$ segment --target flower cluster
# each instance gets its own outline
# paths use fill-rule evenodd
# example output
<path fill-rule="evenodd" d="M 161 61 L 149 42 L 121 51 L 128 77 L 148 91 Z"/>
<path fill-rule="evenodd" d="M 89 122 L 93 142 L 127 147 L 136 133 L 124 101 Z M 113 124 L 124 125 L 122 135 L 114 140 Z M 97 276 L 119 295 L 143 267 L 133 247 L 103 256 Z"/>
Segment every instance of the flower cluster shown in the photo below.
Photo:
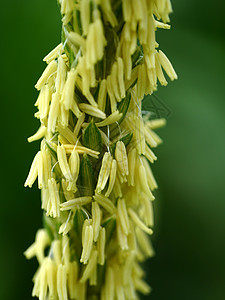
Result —
<path fill-rule="evenodd" d="M 156 157 L 152 149 L 162 142 L 154 130 L 164 125 L 165 119 L 151 120 L 142 117 L 141 104 L 144 95 L 151 94 L 156 90 L 158 81 L 163 85 L 167 85 L 163 69 L 171 80 L 178 78 L 169 60 L 161 50 L 157 50 L 158 44 L 155 39 L 155 33 L 158 27 L 168 29 L 169 14 L 172 10 L 170 0 L 58 0 L 62 16 L 62 42 L 44 58 L 47 66 L 35 87 L 40 92 L 35 105 L 38 110 L 34 116 L 40 120 L 41 125 L 38 131 L 28 139 L 30 142 L 41 139 L 41 146 L 33 161 L 25 185 L 31 187 L 37 178 L 44 212 L 44 228 L 38 231 L 35 242 L 24 252 L 27 258 L 38 257 L 39 267 L 33 279 L 34 286 L 32 295 L 42 300 L 48 299 L 63 300 L 70 299 L 83 300 L 90 299 L 113 300 L 138 299 L 138 292 L 146 294 L 150 292 L 150 288 L 143 279 L 144 273 L 140 266 L 141 262 L 155 254 L 148 236 L 152 234 L 154 222 L 152 202 L 154 198 L 152 191 L 158 187 L 149 164 L 155 161 Z"/>

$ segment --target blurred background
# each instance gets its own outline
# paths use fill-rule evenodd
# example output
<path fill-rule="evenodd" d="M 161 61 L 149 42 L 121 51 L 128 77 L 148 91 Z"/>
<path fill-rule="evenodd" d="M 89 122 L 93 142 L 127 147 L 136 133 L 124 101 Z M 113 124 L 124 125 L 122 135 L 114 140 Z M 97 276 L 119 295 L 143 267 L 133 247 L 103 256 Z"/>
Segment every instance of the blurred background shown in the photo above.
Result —
<path fill-rule="evenodd" d="M 225 176 L 225 120 L 224 113 L 225 109 L 224 92 L 225 64 L 224 17 L 225 1 L 172 0 L 174 12 L 171 16 L 172 29 L 168 31 L 159 30 L 157 39 L 161 47 L 171 60 L 179 76 L 179 80 L 159 89 L 156 95 L 169 111 L 167 126 L 158 132 L 165 142 L 156 150 L 158 161 L 152 166 L 160 188 L 155 202 L 156 220 L 155 233 L 153 238 L 156 255 L 146 266 L 148 281 L 153 288 L 152 295 L 142 299 L 163 300 L 198 300 L 219 300 L 225 297 Z M 41 59 L 60 42 L 60 17 L 55 0 L 14 0 L 1 2 L 1 116 L 0 120 L 1 136 L 1 178 L 0 182 L 1 194 L 0 224 L 1 228 L 0 247 L 0 299 L 10 300 L 17 299 L 31 299 L 32 284 L 31 279 L 37 267 L 36 260 L 26 261 L 23 255 L 24 250 L 33 242 L 36 231 L 41 225 L 40 195 L 36 188 L 30 189 L 23 187 L 33 157 L 38 149 L 39 143 L 28 144 L 26 138 L 34 133 L 40 124 L 32 117 L 35 110 L 33 105 L 37 96 L 34 86 L 45 66 Z"/>

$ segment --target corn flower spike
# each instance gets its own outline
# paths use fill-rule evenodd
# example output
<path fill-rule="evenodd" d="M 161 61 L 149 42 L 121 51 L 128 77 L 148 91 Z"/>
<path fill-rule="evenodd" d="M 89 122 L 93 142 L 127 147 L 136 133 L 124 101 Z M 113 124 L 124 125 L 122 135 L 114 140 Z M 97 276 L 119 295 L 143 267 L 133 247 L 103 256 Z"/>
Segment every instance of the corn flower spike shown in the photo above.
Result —
<path fill-rule="evenodd" d="M 150 120 L 147 115 L 143 118 L 141 108 L 144 95 L 152 94 L 157 88 L 158 83 L 165 86 L 168 80 L 177 79 L 177 75 L 168 58 L 160 49 L 155 39 L 157 30 L 169 29 L 169 15 L 172 11 L 170 0 L 58 0 L 62 19 L 62 42 L 42 59 L 48 64 L 34 87 L 40 92 L 35 105 L 38 111 L 34 114 L 40 121 L 40 129 L 28 139 L 29 142 L 41 140 L 40 149 L 34 157 L 25 185 L 31 187 L 37 178 L 37 184 L 41 192 L 44 228 L 37 231 L 35 241 L 24 253 L 27 259 L 36 256 L 39 266 L 33 278 L 34 284 L 32 295 L 40 299 L 79 300 L 92 300 L 139 299 L 138 292 L 147 294 L 152 290 L 144 280 L 144 272 L 139 264 L 155 254 L 149 235 L 153 235 L 154 217 L 154 191 L 158 186 L 150 166 L 157 159 L 153 151 L 162 141 L 154 130 L 166 124 L 164 119 Z"/>

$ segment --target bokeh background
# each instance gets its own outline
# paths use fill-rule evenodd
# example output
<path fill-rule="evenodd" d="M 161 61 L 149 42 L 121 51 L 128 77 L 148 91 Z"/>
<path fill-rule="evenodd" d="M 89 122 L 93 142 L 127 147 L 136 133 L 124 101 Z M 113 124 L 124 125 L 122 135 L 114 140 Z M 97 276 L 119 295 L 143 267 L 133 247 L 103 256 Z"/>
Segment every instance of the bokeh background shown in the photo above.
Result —
<path fill-rule="evenodd" d="M 160 187 L 155 204 L 156 218 L 154 241 L 156 256 L 146 265 L 147 279 L 153 288 L 152 295 L 142 299 L 163 300 L 219 300 L 225 299 L 225 145 L 224 133 L 225 129 L 225 105 L 224 96 L 225 62 L 224 19 L 225 1 L 172 0 L 174 13 L 171 17 L 172 27 L 170 31 L 158 30 L 158 40 L 161 47 L 170 58 L 179 76 L 179 80 L 159 89 L 156 95 L 165 104 L 169 111 L 167 126 L 159 131 L 165 143 L 156 150 L 158 160 L 154 166 L 154 172 Z M 60 17 L 55 0 L 14 0 L 1 2 L 1 56 L 0 60 L 1 72 L 0 112 L 1 144 L 1 173 L 0 188 L 1 196 L 0 219 L 0 299 L 8 300 L 19 299 L 31 299 L 32 284 L 31 279 L 37 266 L 36 260 L 26 261 L 22 252 L 32 243 L 37 228 L 41 226 L 40 195 L 36 188 L 26 190 L 23 186 L 32 159 L 38 148 L 38 142 L 29 145 L 26 140 L 38 127 L 38 122 L 32 117 L 35 110 L 33 106 L 38 94 L 33 87 L 45 66 L 41 59 L 60 41 Z"/>

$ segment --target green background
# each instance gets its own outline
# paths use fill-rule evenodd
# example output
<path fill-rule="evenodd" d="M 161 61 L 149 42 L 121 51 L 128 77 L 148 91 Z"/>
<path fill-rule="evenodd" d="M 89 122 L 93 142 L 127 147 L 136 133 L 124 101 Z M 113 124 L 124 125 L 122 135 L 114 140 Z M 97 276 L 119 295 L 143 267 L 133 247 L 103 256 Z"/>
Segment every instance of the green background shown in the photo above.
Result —
<path fill-rule="evenodd" d="M 225 144 L 224 133 L 225 127 L 224 74 L 225 66 L 224 53 L 225 47 L 223 22 L 225 5 L 224 1 L 215 1 L 173 0 L 174 13 L 171 17 L 172 27 L 170 31 L 158 30 L 158 39 L 160 46 L 170 58 L 179 76 L 179 80 L 159 89 L 157 95 L 170 111 L 166 128 L 159 130 L 164 142 L 156 151 L 158 159 L 154 166 L 154 172 L 160 187 L 155 204 L 156 218 L 154 241 L 156 255 L 146 266 L 148 281 L 154 289 L 151 296 L 144 298 L 155 300 L 177 299 L 188 300 L 219 300 L 225 298 L 225 181 Z M 26 261 L 22 252 L 32 243 L 36 231 L 41 225 L 40 195 L 36 188 L 30 189 L 22 187 L 31 162 L 38 148 L 38 142 L 29 145 L 26 140 L 38 127 L 38 121 L 33 118 L 34 109 L 33 105 L 38 94 L 33 87 L 45 66 L 41 59 L 60 41 L 60 18 L 55 0 L 1 1 L 1 116 L 0 121 L 1 135 L 1 178 L 0 183 L 1 193 L 0 224 L 1 228 L 0 247 L 0 299 L 31 299 L 32 276 L 37 266 L 36 260 Z"/>

